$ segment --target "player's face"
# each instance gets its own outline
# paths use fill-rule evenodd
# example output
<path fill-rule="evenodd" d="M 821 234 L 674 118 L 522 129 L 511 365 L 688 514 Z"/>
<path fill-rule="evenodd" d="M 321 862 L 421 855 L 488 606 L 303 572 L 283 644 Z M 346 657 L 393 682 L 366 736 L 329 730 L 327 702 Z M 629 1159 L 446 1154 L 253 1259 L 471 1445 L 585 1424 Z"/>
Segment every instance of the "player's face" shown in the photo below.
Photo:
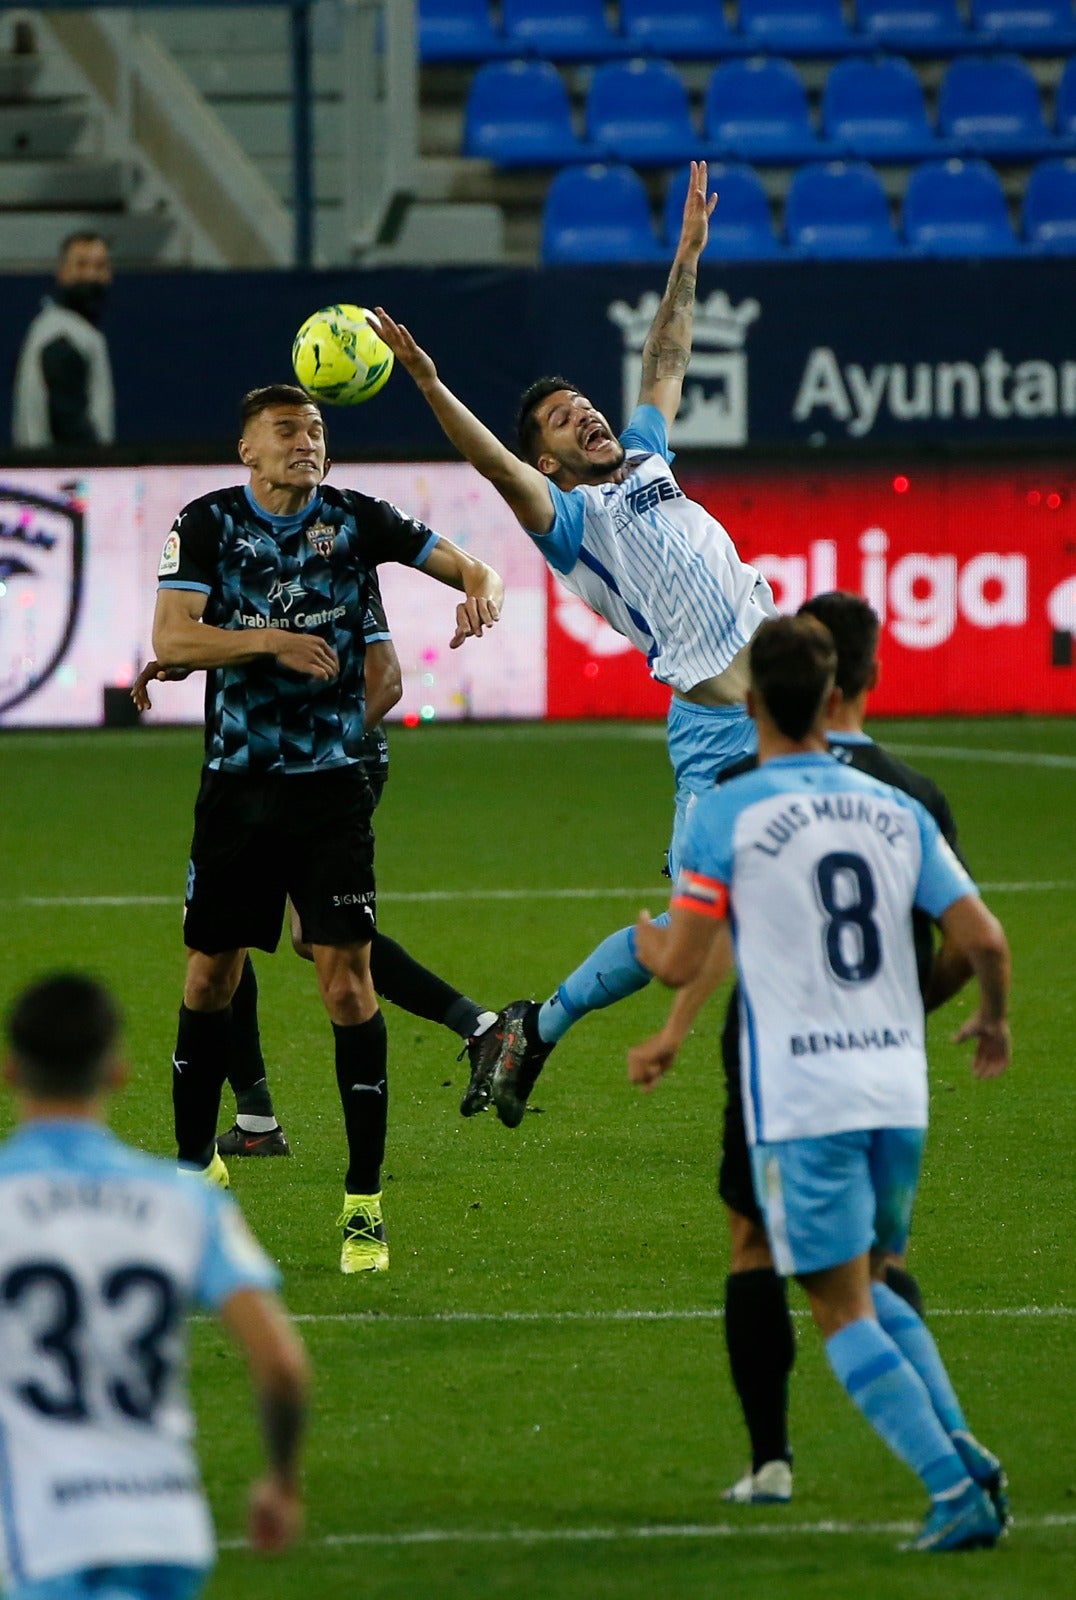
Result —
<path fill-rule="evenodd" d="M 267 483 L 282 488 L 311 488 L 319 485 L 326 471 L 326 440 L 323 420 L 315 406 L 279 405 L 268 407 L 248 422 L 240 444 L 240 453 L 245 465 Z"/>
<path fill-rule="evenodd" d="M 548 476 L 557 477 L 562 470 L 579 482 L 599 482 L 609 477 L 623 463 L 625 451 L 604 416 L 594 408 L 585 396 L 571 390 L 558 390 L 544 399 L 536 409 L 538 436 L 542 450 L 537 466 Z"/>

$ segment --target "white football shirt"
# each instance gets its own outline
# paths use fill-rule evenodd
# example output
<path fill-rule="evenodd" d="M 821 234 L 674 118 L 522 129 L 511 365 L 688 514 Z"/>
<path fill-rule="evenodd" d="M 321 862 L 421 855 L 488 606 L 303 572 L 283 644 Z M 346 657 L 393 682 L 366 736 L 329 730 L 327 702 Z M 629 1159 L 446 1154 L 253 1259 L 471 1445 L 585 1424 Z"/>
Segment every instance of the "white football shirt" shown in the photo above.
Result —
<path fill-rule="evenodd" d="M 529 535 L 562 582 L 647 657 L 652 677 L 684 692 L 724 671 L 763 621 L 777 613 L 770 586 L 757 569 L 742 561 L 728 532 L 704 507 L 684 495 L 671 471 L 664 416 L 655 406 L 638 406 L 621 438 L 631 472 L 622 483 L 579 487 L 566 492 L 550 484 L 556 516 L 550 533 Z"/>
<path fill-rule="evenodd" d="M 186 1314 L 193 1305 L 216 1309 L 241 1287 L 273 1288 L 279 1277 L 228 1197 L 172 1164 L 132 1151 L 98 1124 L 71 1120 L 26 1123 L 0 1149 L 0 1548 L 8 1581 L 17 1585 L 92 1566 L 147 1562 L 204 1566 L 214 1557 L 213 1531 L 193 1451 L 193 1421 L 185 1392 Z"/>
<path fill-rule="evenodd" d="M 913 904 L 935 917 L 976 887 L 923 807 L 911 797 L 841 764 L 828 754 L 780 757 L 699 797 L 689 822 L 673 904 L 709 916 L 730 916 L 740 980 L 742 1084 L 749 1143 L 755 1144 L 890 1127 L 926 1127 L 928 1106 L 924 1016 L 911 925 Z"/>

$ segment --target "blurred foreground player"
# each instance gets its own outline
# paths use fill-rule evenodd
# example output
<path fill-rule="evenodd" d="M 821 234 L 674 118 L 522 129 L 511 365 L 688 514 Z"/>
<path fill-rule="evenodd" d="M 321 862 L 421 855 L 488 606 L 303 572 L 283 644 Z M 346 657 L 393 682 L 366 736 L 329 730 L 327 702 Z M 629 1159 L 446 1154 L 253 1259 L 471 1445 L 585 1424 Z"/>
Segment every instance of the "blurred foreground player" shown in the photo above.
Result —
<path fill-rule="evenodd" d="M 878 1279 L 886 1255 L 904 1253 L 928 1120 L 925 1027 L 910 920 L 914 905 L 936 918 L 951 945 L 973 965 L 981 1004 L 956 1037 L 977 1042 L 972 1068 L 978 1078 L 994 1078 L 1008 1067 L 1009 951 L 1003 932 L 925 809 L 898 791 L 845 767 L 828 753 L 824 726 L 833 701 L 836 653 L 827 630 L 811 616 L 765 623 L 751 644 L 749 707 L 759 727 L 759 768 L 700 797 L 690 820 L 668 927 L 637 923 L 638 954 L 659 979 L 679 989 L 697 978 L 707 962 L 739 970 L 741 1034 L 746 1040 L 743 1095 L 755 1190 L 778 1271 L 802 1283 L 837 1379 L 882 1439 L 921 1479 L 932 1505 L 911 1550 L 940 1552 L 994 1544 L 1008 1516 L 1004 1476 L 998 1460 L 975 1441 L 929 1331 L 909 1305 Z M 668 1064 L 647 1055 L 629 1057 L 632 1080 L 652 1088 Z"/>
<path fill-rule="evenodd" d="M 280 1551 L 296 1538 L 303 1522 L 298 1460 L 309 1384 L 305 1351 L 273 1290 L 278 1277 L 229 1198 L 163 1161 L 127 1148 L 103 1126 L 105 1100 L 126 1078 L 118 1050 L 119 1015 L 107 991 L 82 975 L 58 974 L 34 984 L 15 1001 L 7 1019 L 5 1079 L 19 1101 L 20 1128 L 0 1148 L 0 1537 L 9 1600 L 193 1600 L 205 1583 L 214 1555 L 213 1530 L 191 1443 L 194 1426 L 185 1390 L 187 1313 L 195 1306 L 212 1310 L 247 1358 L 264 1435 L 269 1471 L 250 1493 L 249 1536 L 255 1550 Z"/>
<path fill-rule="evenodd" d="M 737 1504 L 783 1504 L 792 1498 L 792 1457 L 788 1435 L 788 1382 L 795 1356 L 795 1335 L 784 1281 L 775 1271 L 763 1217 L 754 1194 L 741 1088 L 740 1000 L 735 989 L 730 997 L 721 1039 L 726 1098 L 718 1188 L 727 1210 L 730 1238 L 730 1269 L 726 1283 L 724 1329 L 732 1376 L 753 1447 L 751 1467 L 723 1496 Z M 934 782 L 894 758 L 863 731 L 869 698 L 879 679 L 879 619 L 865 600 L 851 593 L 834 592 L 813 597 L 800 608 L 800 614 L 813 616 L 828 629 L 836 650 L 836 692 L 826 712 L 826 735 L 830 752 L 843 763 L 911 795 L 927 809 L 948 844 L 959 853 L 955 822 L 948 801 Z M 952 997 L 972 975 L 966 958 L 945 941 L 935 952 L 933 919 L 915 910 L 912 922 L 920 987 L 928 1012 Z M 663 1029 L 632 1052 L 637 1065 L 646 1055 L 670 1065 L 713 986 L 711 973 L 704 971 L 696 982 L 679 990 Z M 924 1315 L 918 1285 L 895 1254 L 885 1262 L 885 1282 Z M 722 783 L 758 766 L 752 757 L 720 774 Z"/>
<path fill-rule="evenodd" d="M 224 1184 L 228 1173 L 214 1145 L 221 1090 L 229 1066 L 230 1007 L 250 946 L 275 950 L 289 896 L 312 948 L 320 992 L 333 1027 L 336 1071 L 348 1144 L 341 1271 L 383 1270 L 389 1265 L 379 1188 L 387 1122 L 387 1041 L 370 974 L 370 942 L 375 920 L 371 788 L 363 772 L 363 621 L 369 576 L 382 561 L 406 563 L 463 592 L 451 647 L 483 634 L 499 617 L 504 587 L 496 573 L 385 501 L 323 486 L 327 463 L 324 425 L 318 407 L 294 385 L 274 385 L 251 392 L 243 401 L 239 453 L 250 482 L 205 496 L 181 510 L 163 550 L 153 636 L 154 655 L 173 666 L 207 670 L 207 753 L 197 805 L 186 898 L 187 973 L 174 1058 L 173 1099 L 179 1156 Z"/>

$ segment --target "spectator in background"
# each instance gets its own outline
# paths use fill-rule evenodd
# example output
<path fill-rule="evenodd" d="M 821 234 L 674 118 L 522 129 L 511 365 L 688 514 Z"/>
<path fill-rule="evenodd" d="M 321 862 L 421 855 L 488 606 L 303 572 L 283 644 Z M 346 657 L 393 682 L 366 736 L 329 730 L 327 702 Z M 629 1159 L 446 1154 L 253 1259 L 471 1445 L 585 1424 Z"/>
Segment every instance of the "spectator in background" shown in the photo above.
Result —
<path fill-rule="evenodd" d="M 97 325 L 113 278 L 109 246 L 102 236 L 89 230 L 70 234 L 61 245 L 57 266 L 55 294 L 46 298 L 26 334 L 17 363 L 13 402 L 13 444 L 22 448 L 99 446 L 113 443 L 115 436 L 113 384 L 107 342 Z"/>

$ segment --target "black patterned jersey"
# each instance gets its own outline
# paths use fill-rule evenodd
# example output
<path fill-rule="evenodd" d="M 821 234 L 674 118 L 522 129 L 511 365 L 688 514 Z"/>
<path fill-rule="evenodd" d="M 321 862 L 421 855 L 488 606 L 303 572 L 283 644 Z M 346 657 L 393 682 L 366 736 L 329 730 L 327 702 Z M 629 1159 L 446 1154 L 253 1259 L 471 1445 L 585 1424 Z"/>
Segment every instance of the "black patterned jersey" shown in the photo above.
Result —
<path fill-rule="evenodd" d="M 326 683 L 282 666 L 270 655 L 206 673 L 207 768 L 228 773 L 288 774 L 319 771 L 364 761 L 364 637 L 371 578 L 380 562 L 422 565 L 439 536 L 385 501 L 325 486 L 299 515 L 278 517 L 259 506 L 246 486 L 235 486 L 194 500 L 179 514 L 165 544 L 159 571 L 160 587 L 199 591 L 208 597 L 203 622 L 226 629 L 290 629 L 318 634 L 335 650 L 341 666 L 337 678 Z"/>

